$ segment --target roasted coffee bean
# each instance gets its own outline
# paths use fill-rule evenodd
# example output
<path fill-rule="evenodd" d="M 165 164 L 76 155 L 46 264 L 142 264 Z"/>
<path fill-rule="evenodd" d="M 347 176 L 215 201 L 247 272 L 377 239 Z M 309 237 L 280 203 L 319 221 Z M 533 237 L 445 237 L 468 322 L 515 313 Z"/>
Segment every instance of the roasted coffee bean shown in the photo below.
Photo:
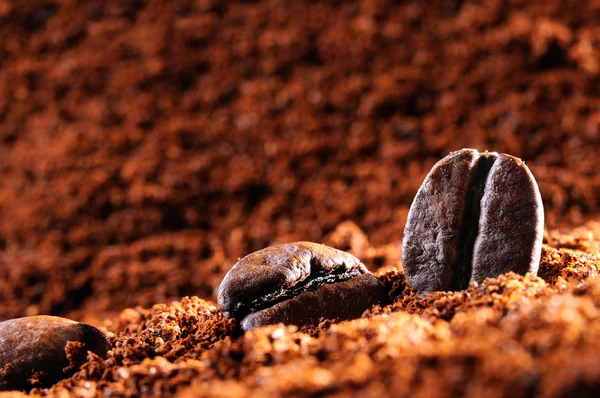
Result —
<path fill-rule="evenodd" d="M 87 361 L 87 351 L 91 351 L 102 357 L 106 357 L 110 345 L 105 335 L 95 327 L 67 319 L 53 316 L 32 316 L 0 322 L 0 390 L 26 390 L 36 387 L 47 387 L 77 371 L 82 364 Z"/>
<path fill-rule="evenodd" d="M 403 266 L 412 288 L 422 294 L 434 291 L 466 289 L 471 281 L 481 282 L 485 277 L 495 277 L 510 271 L 522 274 L 529 272 L 536 274 L 540 260 L 544 221 L 543 205 L 536 181 L 524 162 L 513 156 L 491 152 L 479 152 L 473 149 L 464 149 L 450 154 L 435 165 L 422 184 L 411 206 L 404 232 L 402 255 Z"/>
<path fill-rule="evenodd" d="M 227 274 L 218 289 L 218 303 L 225 317 L 238 319 L 243 330 L 247 331 L 263 325 L 278 323 L 301 325 L 317 324 L 321 318 L 345 320 L 359 317 L 365 310 L 387 298 L 387 291 L 375 276 L 354 256 L 327 246 L 309 242 L 299 242 L 274 246 L 250 254 L 237 262 Z"/>

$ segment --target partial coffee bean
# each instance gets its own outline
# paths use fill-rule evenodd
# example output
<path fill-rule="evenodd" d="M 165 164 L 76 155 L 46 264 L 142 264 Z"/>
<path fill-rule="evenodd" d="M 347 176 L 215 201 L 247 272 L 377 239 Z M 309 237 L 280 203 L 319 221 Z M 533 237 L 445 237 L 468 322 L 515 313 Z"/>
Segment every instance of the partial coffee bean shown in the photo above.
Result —
<path fill-rule="evenodd" d="M 460 290 L 467 288 L 470 281 L 480 282 L 487 277 L 495 277 L 510 271 L 522 274 L 530 272 L 536 275 L 540 258 L 544 224 L 543 204 L 536 181 L 524 162 L 513 156 L 491 152 L 479 152 L 473 149 L 464 149 L 452 153 L 437 163 L 426 177 L 411 206 L 404 232 L 402 255 L 403 266 L 412 289 L 422 294 L 435 291 Z"/>
<path fill-rule="evenodd" d="M 286 324 L 304 325 L 317 324 L 321 318 L 344 320 L 356 318 L 373 305 L 383 302 L 387 299 L 387 290 L 372 273 L 354 256 L 327 246 L 309 242 L 299 242 L 269 247 L 251 254 L 238 261 L 227 274 L 218 289 L 218 303 L 225 317 L 238 319 L 243 330 L 247 331 L 260 326 L 282 322 Z"/>
<path fill-rule="evenodd" d="M 91 351 L 104 358 L 111 347 L 105 335 L 95 327 L 67 319 L 53 316 L 32 316 L 0 322 L 0 390 L 28 390 L 35 387 L 43 388 L 51 385 L 77 371 L 87 360 L 87 352 Z"/>

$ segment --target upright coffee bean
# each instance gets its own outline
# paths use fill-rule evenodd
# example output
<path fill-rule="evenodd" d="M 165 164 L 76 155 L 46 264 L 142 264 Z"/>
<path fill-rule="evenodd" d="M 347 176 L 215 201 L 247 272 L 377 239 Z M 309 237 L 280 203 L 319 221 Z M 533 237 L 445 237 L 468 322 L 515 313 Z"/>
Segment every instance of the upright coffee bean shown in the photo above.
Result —
<path fill-rule="evenodd" d="M 509 155 L 492 152 L 479 152 L 473 149 L 464 149 L 450 154 L 435 165 L 422 184 L 411 206 L 404 233 L 402 254 L 403 266 L 412 288 L 422 294 L 434 291 L 466 289 L 470 281 L 480 282 L 487 277 L 493 277 L 511 271 L 521 274 L 528 272 L 537 273 L 541 250 L 544 220 L 543 205 L 536 181 L 526 165 L 519 159 Z"/>
<path fill-rule="evenodd" d="M 0 390 L 17 390 L 30 389 L 34 387 L 47 387 L 75 372 L 87 359 L 87 351 L 91 351 L 104 358 L 111 346 L 105 335 L 95 327 L 63 318 L 50 316 L 33 316 L 0 322 Z"/>
<path fill-rule="evenodd" d="M 347 253 L 319 244 L 308 242 L 298 242 L 274 246 L 255 252 L 238 261 L 227 274 L 218 289 L 218 303 L 225 317 L 238 319 L 243 330 L 249 330 L 266 324 L 281 323 L 300 325 L 317 324 L 320 318 L 343 320 L 359 317 L 365 310 L 387 298 L 387 290 L 366 268 L 357 258 Z"/>

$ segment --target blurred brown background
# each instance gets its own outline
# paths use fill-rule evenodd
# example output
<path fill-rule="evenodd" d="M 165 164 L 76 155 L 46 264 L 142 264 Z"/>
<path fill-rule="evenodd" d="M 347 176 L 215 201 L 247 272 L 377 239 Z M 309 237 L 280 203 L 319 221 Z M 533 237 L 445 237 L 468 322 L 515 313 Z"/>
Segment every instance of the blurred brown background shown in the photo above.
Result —
<path fill-rule="evenodd" d="M 537 178 L 545 202 L 548 227 L 578 224 L 595 217 L 600 205 L 600 3 L 593 1 L 362 1 L 18 1 L 0 0 L 0 319 L 40 313 L 67 314 L 79 318 L 136 305 L 148 306 L 186 295 L 211 298 L 222 277 L 237 258 L 273 243 L 303 239 L 321 242 L 343 221 L 353 221 L 374 246 L 399 243 L 411 199 L 431 165 L 450 151 L 466 147 L 506 152 L 524 158 Z"/>

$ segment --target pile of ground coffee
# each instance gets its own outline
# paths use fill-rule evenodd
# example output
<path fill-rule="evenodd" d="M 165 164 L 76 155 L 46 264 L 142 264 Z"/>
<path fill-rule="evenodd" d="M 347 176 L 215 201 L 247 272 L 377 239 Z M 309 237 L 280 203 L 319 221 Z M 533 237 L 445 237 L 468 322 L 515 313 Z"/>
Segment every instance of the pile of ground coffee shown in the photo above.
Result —
<path fill-rule="evenodd" d="M 562 2 L 493 1 L 489 2 L 408 1 L 318 2 L 185 0 L 171 2 L 44 0 L 32 2 L 0 1 L 0 319 L 39 314 L 61 315 L 106 328 L 114 348 L 106 362 L 96 357 L 83 370 L 45 393 L 116 394 L 135 395 L 178 391 L 183 395 L 275 395 L 360 392 L 418 396 L 440 391 L 448 395 L 559 395 L 597 391 L 600 381 L 598 358 L 600 286 L 593 278 L 598 274 L 600 235 L 600 98 L 600 7 L 592 1 Z M 507 275 L 457 293 L 435 293 L 420 300 L 406 286 L 399 253 L 407 211 L 423 178 L 437 160 L 463 146 L 509 153 L 524 159 L 537 179 L 545 206 L 547 226 L 538 277 Z M 214 305 L 217 285 L 239 257 L 273 244 L 304 240 L 319 242 L 353 253 L 393 289 L 395 302 L 353 321 L 297 331 L 275 326 L 238 335 L 232 321 L 224 319 Z"/>

